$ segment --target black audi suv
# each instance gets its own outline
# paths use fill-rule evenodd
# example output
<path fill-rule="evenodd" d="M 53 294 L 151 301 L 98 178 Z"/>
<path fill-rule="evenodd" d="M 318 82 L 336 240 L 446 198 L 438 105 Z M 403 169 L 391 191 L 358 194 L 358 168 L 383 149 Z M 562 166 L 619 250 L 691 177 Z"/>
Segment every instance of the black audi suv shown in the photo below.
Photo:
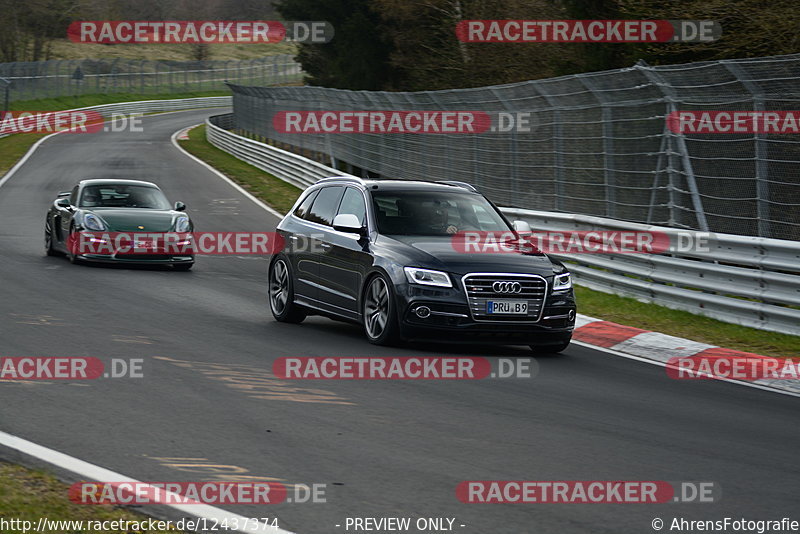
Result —
<path fill-rule="evenodd" d="M 282 252 L 272 257 L 269 269 L 269 303 L 277 321 L 299 323 L 309 315 L 320 315 L 362 324 L 368 341 L 377 344 L 390 344 L 400 340 L 526 345 L 539 352 L 561 352 L 569 344 L 574 326 L 576 309 L 570 274 L 564 265 L 530 246 L 496 247 L 464 246 L 464 235 L 520 237 L 531 229 L 524 221 L 509 222 L 497 207 L 470 185 L 462 182 L 429 182 L 394 180 L 366 180 L 350 177 L 325 178 L 308 188 L 276 228 L 285 243 Z"/>

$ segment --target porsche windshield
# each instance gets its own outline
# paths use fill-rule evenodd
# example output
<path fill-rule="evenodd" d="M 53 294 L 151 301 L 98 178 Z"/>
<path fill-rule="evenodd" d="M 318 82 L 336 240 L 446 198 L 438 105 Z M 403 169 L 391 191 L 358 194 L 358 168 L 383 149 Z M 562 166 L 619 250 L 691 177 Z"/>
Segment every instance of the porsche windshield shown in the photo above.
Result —
<path fill-rule="evenodd" d="M 170 205 L 164 194 L 158 188 L 138 185 L 112 184 L 106 185 L 95 185 L 84 187 L 78 206 L 83 208 L 104 207 L 139 208 L 166 210 L 170 209 Z"/>
<path fill-rule="evenodd" d="M 467 193 L 431 191 L 373 191 L 372 198 L 379 232 L 389 235 L 413 235 L 426 236 L 449 235 L 464 231 L 508 231 L 509 227 L 489 202 L 479 195 Z"/>

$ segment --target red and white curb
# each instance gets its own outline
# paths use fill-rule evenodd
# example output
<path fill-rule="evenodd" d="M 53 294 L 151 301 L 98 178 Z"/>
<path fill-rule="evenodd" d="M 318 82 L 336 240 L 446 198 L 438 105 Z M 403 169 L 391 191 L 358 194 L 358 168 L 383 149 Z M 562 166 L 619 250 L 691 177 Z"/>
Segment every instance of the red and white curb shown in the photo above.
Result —
<path fill-rule="evenodd" d="M 180 131 L 175 134 L 175 138 L 178 140 L 189 140 L 189 131 L 201 125 L 195 125 L 186 128 Z"/>
<path fill-rule="evenodd" d="M 707 357 L 711 359 L 720 357 L 731 358 L 739 357 L 746 358 L 767 358 L 766 356 L 724 348 L 664 334 L 623 325 L 583 315 L 578 314 L 572 339 L 586 345 L 606 349 L 610 352 L 619 353 L 665 364 L 672 358 Z M 796 394 L 800 393 L 800 379 L 760 379 L 746 382 L 724 379 L 726 381 L 742 384 L 753 384 L 762 388 L 771 389 Z"/>

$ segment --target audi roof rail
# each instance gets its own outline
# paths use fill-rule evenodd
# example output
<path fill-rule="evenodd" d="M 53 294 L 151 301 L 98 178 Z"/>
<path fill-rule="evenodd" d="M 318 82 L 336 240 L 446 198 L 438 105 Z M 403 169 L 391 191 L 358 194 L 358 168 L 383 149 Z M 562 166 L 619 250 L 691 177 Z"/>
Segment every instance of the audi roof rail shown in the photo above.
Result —
<path fill-rule="evenodd" d="M 335 181 L 348 181 L 363 184 L 366 182 L 364 180 L 358 177 L 352 176 L 336 176 L 334 177 L 328 177 L 319 179 L 314 183 L 321 183 Z"/>
<path fill-rule="evenodd" d="M 459 181 L 436 181 L 436 183 L 457 187 L 463 188 L 468 190 L 472 192 L 479 192 L 475 187 L 468 183 Z"/>

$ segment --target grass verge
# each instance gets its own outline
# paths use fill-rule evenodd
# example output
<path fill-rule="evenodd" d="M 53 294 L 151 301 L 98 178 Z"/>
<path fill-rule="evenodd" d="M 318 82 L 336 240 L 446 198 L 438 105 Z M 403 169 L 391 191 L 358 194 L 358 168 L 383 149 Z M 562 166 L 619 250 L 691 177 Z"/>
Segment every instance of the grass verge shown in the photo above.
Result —
<path fill-rule="evenodd" d="M 209 143 L 206 139 L 206 126 L 202 125 L 193 129 L 189 133 L 189 140 L 180 141 L 181 147 L 209 164 L 236 182 L 251 193 L 279 212 L 287 213 L 299 196 L 302 190 L 233 156 Z"/>
<path fill-rule="evenodd" d="M 48 134 L 18 134 L 0 138 L 0 178 L 5 175 L 24 154 L 40 139 Z"/>
<path fill-rule="evenodd" d="M 77 96 L 66 96 L 42 99 L 14 101 L 10 105 L 11 111 L 53 111 L 86 107 L 112 103 L 151 100 L 179 99 L 214 96 L 230 96 L 230 90 L 218 91 L 192 92 L 151 94 L 129 93 L 92 94 Z"/>
<path fill-rule="evenodd" d="M 576 296 L 580 313 L 618 323 L 732 349 L 777 357 L 800 357 L 800 336 L 765 331 L 727 323 L 710 318 L 653 304 L 640 302 L 634 299 L 605 293 L 582 287 L 576 287 Z"/>
<path fill-rule="evenodd" d="M 162 531 L 158 530 L 102 529 L 87 528 L 87 521 L 107 521 L 122 520 L 142 522 L 149 517 L 119 506 L 103 505 L 84 505 L 71 502 L 68 498 L 68 485 L 42 471 L 29 469 L 0 461 L 0 510 L 5 521 L 15 519 L 32 522 L 31 532 L 41 518 L 46 518 L 52 521 L 84 521 L 84 528 L 77 528 L 76 525 L 45 529 L 41 532 L 100 532 L 126 534 L 130 532 L 141 534 L 154 534 L 158 532 L 179 532 L 175 530 Z M 24 532 L 22 528 L 17 528 L 2 529 L 4 533 Z"/>
<path fill-rule="evenodd" d="M 55 60 L 65 59 L 72 60 L 78 60 L 86 58 L 96 58 L 109 59 L 118 58 L 136 61 L 142 60 L 157 61 L 161 60 L 184 61 L 193 61 L 196 46 L 192 44 L 147 44 L 143 43 L 133 46 L 129 44 L 111 44 L 75 43 L 66 38 L 50 40 L 49 60 Z M 226 43 L 214 43 L 207 45 L 208 60 L 241 60 L 256 59 L 271 55 L 286 54 L 292 55 L 297 53 L 297 44 L 286 41 L 275 43 L 244 43 L 240 44 Z"/>
<path fill-rule="evenodd" d="M 15 102 L 10 105 L 11 109 L 15 111 L 56 111 L 120 102 L 150 100 L 190 98 L 212 96 L 225 96 L 230 95 L 229 91 L 177 93 L 152 95 L 130 94 L 118 93 L 105 95 L 101 94 L 76 97 L 61 97 L 57 98 Z M 47 134 L 17 134 L 0 138 L 0 178 L 6 174 L 10 169 L 36 142 Z"/>

